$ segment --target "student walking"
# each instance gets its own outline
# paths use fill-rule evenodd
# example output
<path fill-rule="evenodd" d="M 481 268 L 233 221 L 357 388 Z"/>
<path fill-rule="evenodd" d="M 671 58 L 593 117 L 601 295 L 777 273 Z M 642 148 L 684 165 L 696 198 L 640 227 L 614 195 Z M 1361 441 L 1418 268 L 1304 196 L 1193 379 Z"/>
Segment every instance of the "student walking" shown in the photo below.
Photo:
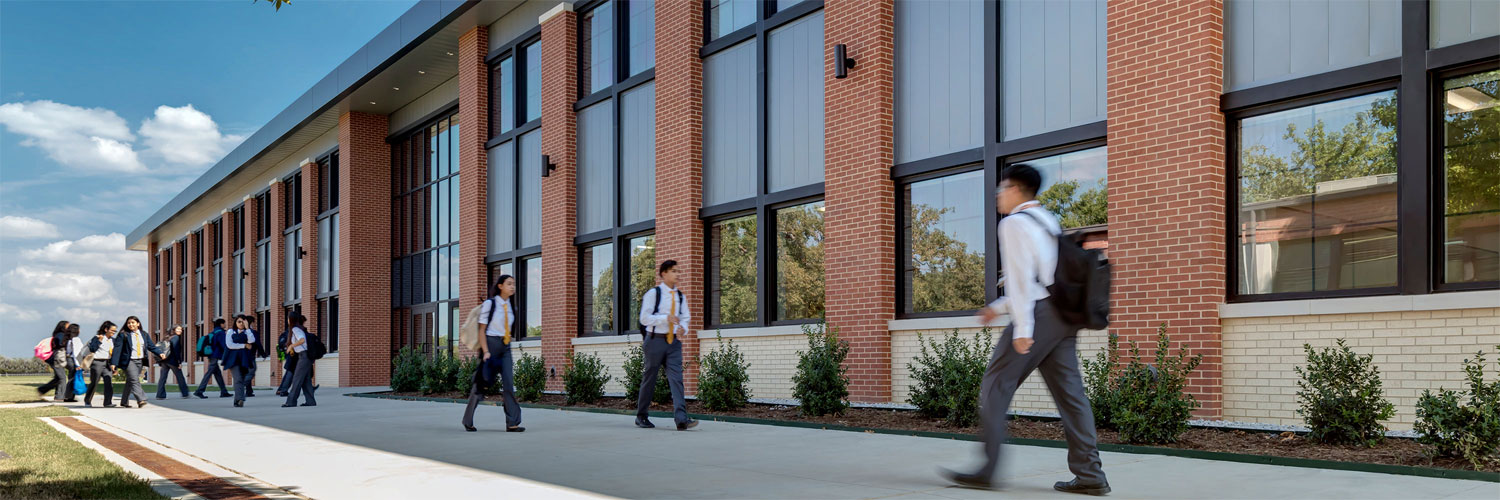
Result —
<path fill-rule="evenodd" d="M 310 335 L 305 329 L 306 318 L 300 313 L 294 311 L 287 316 L 287 326 L 290 333 L 288 347 L 289 356 L 297 356 L 295 372 L 292 377 L 292 381 L 286 401 L 281 407 L 295 407 L 300 396 L 305 394 L 306 402 L 300 406 L 316 406 L 312 379 L 315 362 L 309 351 L 309 339 Z"/>
<path fill-rule="evenodd" d="M 88 368 L 82 365 L 81 361 L 87 343 L 80 336 L 80 328 L 78 324 L 71 324 L 68 329 L 68 341 L 66 347 L 68 373 L 64 391 L 64 402 L 76 402 L 77 391 L 75 385 L 80 369 L 86 370 Z"/>
<path fill-rule="evenodd" d="M 521 426 L 521 409 L 515 397 L 513 382 L 513 356 L 510 344 L 513 339 L 512 331 L 515 325 L 515 311 L 512 298 L 516 290 L 515 279 L 509 275 L 501 275 L 490 289 L 490 298 L 481 305 L 480 317 L 483 322 L 478 325 L 484 339 L 478 345 L 481 362 L 475 373 L 462 422 L 464 429 L 469 432 L 474 432 L 473 417 L 477 406 L 487 391 L 496 381 L 496 375 L 500 377 L 507 432 L 522 432 L 526 429 Z"/>
<path fill-rule="evenodd" d="M 254 397 L 254 389 L 253 385 L 258 367 L 258 363 L 257 359 L 266 357 L 265 352 L 265 347 L 266 341 L 254 327 L 255 323 L 255 317 L 247 314 L 239 317 L 246 324 L 245 328 L 250 334 L 250 338 L 255 339 L 247 346 L 252 354 L 252 361 L 248 369 L 246 385 L 246 397 Z"/>
<path fill-rule="evenodd" d="M 635 426 L 643 428 L 655 428 L 649 420 L 649 410 L 658 374 L 664 366 L 674 405 L 674 418 L 678 431 L 694 428 L 699 423 L 687 416 L 684 395 L 681 336 L 687 334 L 690 313 L 683 295 L 676 287 L 678 280 L 675 260 L 666 260 L 660 266 L 658 272 L 660 283 L 643 295 L 640 310 L 639 321 L 643 333 L 644 373 L 638 392 L 637 411 Z"/>
<path fill-rule="evenodd" d="M 248 377 L 249 371 L 255 362 L 251 346 L 255 340 L 254 334 L 242 316 L 236 319 L 235 329 L 225 332 L 223 362 L 224 368 L 229 369 L 233 378 L 234 392 L 234 407 L 243 407 L 247 388 L 251 381 Z"/>
<path fill-rule="evenodd" d="M 1003 170 L 996 194 L 996 208 L 1005 216 L 999 224 L 998 237 L 1005 278 L 1004 295 L 979 312 L 982 323 L 990 324 L 1001 314 L 1009 312 L 1011 321 L 1000 337 L 982 380 L 980 402 L 984 464 L 973 473 L 943 472 L 949 480 L 966 487 L 991 488 L 1000 462 L 1000 449 L 1007 436 L 1007 411 L 1017 388 L 1033 370 L 1039 370 L 1060 413 L 1068 446 L 1069 469 L 1076 477 L 1071 481 L 1055 483 L 1054 489 L 1063 492 L 1102 495 L 1110 492 L 1099 456 L 1094 420 L 1077 363 L 1076 335 L 1080 327 L 1063 320 L 1046 286 L 1052 285 L 1058 262 L 1058 234 L 1062 233 L 1058 220 L 1034 199 L 1043 181 L 1038 170 L 1020 163 Z"/>
<path fill-rule="evenodd" d="M 66 354 L 67 332 L 71 322 L 64 320 L 57 323 L 49 338 L 51 349 L 51 355 L 46 360 L 53 376 L 47 383 L 37 388 L 39 398 L 49 391 L 54 391 L 54 400 L 58 399 L 66 373 Z M 65 382 L 71 383 L 71 378 Z"/>
<path fill-rule="evenodd" d="M 121 395 L 119 406 L 127 407 L 131 396 L 136 399 L 138 409 L 146 406 L 145 395 L 141 384 L 143 371 L 151 359 L 148 355 L 155 355 L 157 360 L 163 359 L 167 356 L 153 341 L 151 335 L 143 330 L 138 317 L 130 316 L 125 322 L 125 330 L 115 337 L 114 366 L 124 370 L 125 381 L 126 385 Z"/>
<path fill-rule="evenodd" d="M 113 357 L 118 327 L 110 321 L 105 321 L 100 326 L 95 337 L 88 343 L 84 360 L 89 368 L 89 381 L 84 401 L 86 407 L 92 407 L 92 399 L 97 385 L 103 378 L 104 388 L 103 392 L 104 402 L 103 407 L 113 407 L 113 374 L 115 370 L 113 363 Z"/>
<path fill-rule="evenodd" d="M 168 344 L 168 350 L 167 355 L 160 364 L 160 379 L 157 385 L 156 400 L 162 400 L 166 399 L 167 386 L 169 374 L 174 374 L 183 399 L 189 398 L 187 381 L 180 366 L 183 359 L 182 342 L 183 327 L 179 325 L 173 327 L 167 340 Z"/>
<path fill-rule="evenodd" d="M 276 392 L 276 396 L 286 397 L 291 386 L 298 358 L 291 353 L 287 346 L 291 342 L 289 338 L 291 334 L 290 330 L 286 329 L 278 336 L 277 343 L 277 349 L 283 359 L 283 373 Z"/>
<path fill-rule="evenodd" d="M 206 399 L 204 392 L 211 377 L 218 383 L 221 398 L 232 397 L 226 388 L 222 371 L 219 364 L 224 355 L 225 319 L 213 319 L 214 328 L 208 336 L 200 338 L 197 354 L 204 359 L 204 373 L 194 395 L 201 399 Z"/>

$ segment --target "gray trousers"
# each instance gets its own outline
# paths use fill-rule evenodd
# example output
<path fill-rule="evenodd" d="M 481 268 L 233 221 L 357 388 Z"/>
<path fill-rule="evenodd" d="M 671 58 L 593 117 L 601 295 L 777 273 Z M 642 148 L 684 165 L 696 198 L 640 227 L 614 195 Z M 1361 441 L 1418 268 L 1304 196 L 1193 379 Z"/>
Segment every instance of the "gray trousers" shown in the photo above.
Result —
<path fill-rule="evenodd" d="M 157 399 L 166 399 L 167 385 L 169 379 L 169 375 L 174 374 L 181 394 L 184 398 L 188 397 L 188 386 L 183 372 L 179 365 L 169 365 L 161 362 L 159 369 L 161 373 L 156 395 Z"/>
<path fill-rule="evenodd" d="M 982 380 L 980 398 L 983 447 L 986 462 L 977 473 L 987 478 L 993 476 L 999 465 L 1001 444 L 1007 439 L 1007 413 L 1015 392 L 1033 370 L 1040 371 L 1061 417 L 1068 446 L 1069 468 L 1082 483 L 1097 484 L 1106 482 L 1099 455 L 1094 420 L 1078 365 L 1076 346 L 1077 328 L 1068 325 L 1059 319 L 1050 301 L 1043 300 L 1036 303 L 1033 344 L 1028 354 L 1018 354 L 1012 347 L 1013 326 L 1007 326 L 997 344 Z"/>
<path fill-rule="evenodd" d="M 312 381 L 312 371 L 316 362 L 307 357 L 306 351 L 296 355 L 298 359 L 287 399 L 285 404 L 296 405 L 300 396 L 305 396 L 306 404 L 316 405 Z M 237 388 L 239 377 L 237 375 Z"/>
<path fill-rule="evenodd" d="M 124 389 L 120 397 L 119 406 L 127 406 L 130 398 L 134 397 L 138 403 L 145 401 L 145 394 L 141 382 L 141 374 L 143 370 L 143 360 L 130 360 L 122 367 L 126 377 Z"/>
<path fill-rule="evenodd" d="M 103 390 L 104 404 L 107 406 L 112 406 L 113 392 L 113 387 L 112 372 L 109 368 L 108 362 L 104 360 L 95 360 L 91 362 L 89 369 L 89 382 L 85 397 L 85 403 L 91 405 L 92 399 L 97 385 L 102 377 L 104 386 Z"/>
<path fill-rule="evenodd" d="M 206 388 L 211 378 L 217 382 L 221 395 L 229 394 L 225 386 L 223 374 L 219 364 L 219 360 L 212 358 L 204 358 L 204 372 L 200 382 L 195 393 L 201 395 Z"/>
<path fill-rule="evenodd" d="M 39 395 L 44 394 L 49 391 L 54 391 L 54 399 L 64 399 L 66 389 L 64 385 L 71 386 L 72 378 L 67 378 L 66 366 L 63 360 L 64 354 L 58 354 L 48 361 L 48 366 L 53 373 L 53 377 L 49 382 L 38 388 Z"/>
<path fill-rule="evenodd" d="M 295 373 L 298 357 L 288 352 L 285 358 L 281 380 L 276 391 L 278 395 L 284 395 L 290 390 Z"/>
<path fill-rule="evenodd" d="M 689 419 L 686 411 L 684 393 L 682 358 L 682 339 L 678 337 L 675 343 L 668 345 L 664 334 L 647 334 L 651 337 L 645 341 L 643 357 L 644 365 L 641 385 L 638 390 L 637 419 L 646 419 L 649 415 L 649 410 L 659 372 L 664 367 L 672 396 L 675 422 L 686 423 Z"/>
<path fill-rule="evenodd" d="M 234 401 L 242 401 L 246 399 L 246 390 L 251 382 L 248 378 L 249 368 L 236 366 L 231 368 L 234 390 Z"/>
<path fill-rule="evenodd" d="M 515 427 L 521 424 L 521 409 L 516 399 L 513 384 L 513 355 L 510 346 L 504 344 L 501 337 L 486 335 L 486 349 L 490 354 L 489 360 L 481 360 L 481 364 L 476 370 L 462 422 L 465 427 L 473 427 L 473 417 L 478 404 L 483 400 L 488 388 L 498 381 L 501 385 L 501 392 L 507 427 Z"/>

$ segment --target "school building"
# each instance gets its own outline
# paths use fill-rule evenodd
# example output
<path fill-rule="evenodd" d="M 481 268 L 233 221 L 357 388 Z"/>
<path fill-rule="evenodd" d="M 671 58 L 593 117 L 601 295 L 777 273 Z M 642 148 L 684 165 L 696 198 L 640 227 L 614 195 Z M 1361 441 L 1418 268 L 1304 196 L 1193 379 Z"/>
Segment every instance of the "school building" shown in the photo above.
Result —
<path fill-rule="evenodd" d="M 209 331 L 211 318 L 254 313 L 266 335 L 279 333 L 286 312 L 299 309 L 331 346 L 317 377 L 326 385 L 365 386 L 388 384 L 394 353 L 409 347 L 428 353 L 455 352 L 457 327 L 499 274 L 517 277 L 523 352 L 545 357 L 549 389 L 560 390 L 569 352 L 597 354 L 616 376 L 609 390 L 622 393 L 620 364 L 636 329 L 637 302 L 663 259 L 678 260 L 698 337 L 685 339 L 688 360 L 730 339 L 747 354 L 755 397 L 787 398 L 805 325 L 827 320 L 852 346 L 847 364 L 853 402 L 906 402 L 919 336 L 979 332 L 972 314 L 1001 288 L 993 194 L 1000 168 L 1025 161 L 1045 173 L 1042 201 L 1092 247 L 1106 249 L 1113 266 L 1112 326 L 1080 334 L 1081 353 L 1091 358 L 1110 334 L 1150 344 L 1163 323 L 1176 344 L 1205 356 L 1190 385 L 1206 418 L 1297 425 L 1294 366 L 1303 363 L 1302 343 L 1325 346 L 1345 337 L 1358 352 L 1373 354 L 1398 413 L 1390 427 L 1409 429 L 1421 390 L 1462 384 L 1461 359 L 1500 340 L 1500 0 L 995 0 L 485 0 L 423 0 L 334 69 L 290 105 L 129 235 L 129 248 L 149 252 L 150 327 L 184 324 L 192 337 Z M 1016 400 L 1017 410 L 1050 411 L 1052 405 L 1038 376 L 1031 378 Z M 259 384 L 280 380 L 280 368 L 263 360 Z M 695 392 L 698 366 L 688 365 L 688 392 Z"/>

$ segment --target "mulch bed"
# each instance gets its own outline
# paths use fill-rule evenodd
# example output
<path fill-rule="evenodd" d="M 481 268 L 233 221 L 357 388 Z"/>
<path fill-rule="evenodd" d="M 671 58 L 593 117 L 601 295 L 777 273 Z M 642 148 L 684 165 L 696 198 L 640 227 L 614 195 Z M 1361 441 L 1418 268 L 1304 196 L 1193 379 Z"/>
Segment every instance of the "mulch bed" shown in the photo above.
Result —
<path fill-rule="evenodd" d="M 1455 458 L 1430 458 L 1415 440 L 1404 438 L 1388 438 L 1375 447 L 1318 444 L 1289 432 L 1281 434 L 1227 429 L 1191 428 L 1179 437 L 1179 442 L 1152 446 L 1193 450 L 1377 464 L 1428 467 L 1463 470 L 1476 470 L 1466 460 Z M 939 419 L 926 418 L 911 410 L 850 408 L 841 416 L 808 417 L 801 414 L 798 407 L 781 405 L 755 404 L 735 411 L 709 411 L 700 401 L 688 400 L 688 413 L 801 422 L 865 428 L 951 433 L 978 435 L 978 427 L 954 427 Z M 1062 441 L 1064 437 L 1062 425 L 1058 421 L 1018 418 L 1010 422 L 1010 436 L 1017 438 Z M 627 410 L 634 410 L 636 402 L 624 398 L 606 397 L 592 404 L 567 405 L 563 395 L 545 394 L 536 404 Z M 431 394 L 389 392 L 385 395 L 467 399 L 467 394 L 457 392 Z M 1117 431 L 1100 429 L 1098 435 L 1100 444 L 1124 444 Z M 1486 472 L 1500 472 L 1500 465 L 1492 462 L 1477 469 Z M 670 405 L 653 404 L 652 411 L 671 411 Z M 499 396 L 489 396 L 486 400 L 499 401 Z"/>

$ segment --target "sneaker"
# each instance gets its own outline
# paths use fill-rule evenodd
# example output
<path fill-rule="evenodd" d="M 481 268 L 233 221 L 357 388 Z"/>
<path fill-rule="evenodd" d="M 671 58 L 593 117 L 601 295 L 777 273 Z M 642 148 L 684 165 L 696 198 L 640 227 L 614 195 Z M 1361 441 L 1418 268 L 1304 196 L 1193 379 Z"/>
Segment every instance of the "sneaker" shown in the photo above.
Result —
<path fill-rule="evenodd" d="M 655 425 L 647 419 L 639 418 L 635 420 L 635 426 L 646 429 L 655 428 Z"/>
<path fill-rule="evenodd" d="M 1089 484 L 1080 482 L 1076 477 L 1073 480 L 1065 482 L 1056 482 L 1053 488 L 1057 491 L 1071 493 L 1084 494 L 1096 496 L 1101 496 L 1106 495 L 1112 491 L 1107 482 L 1096 484 Z"/>
<path fill-rule="evenodd" d="M 677 423 L 676 427 L 678 431 L 683 431 L 694 428 L 698 425 L 698 420 L 687 420 L 689 421 Z"/>

